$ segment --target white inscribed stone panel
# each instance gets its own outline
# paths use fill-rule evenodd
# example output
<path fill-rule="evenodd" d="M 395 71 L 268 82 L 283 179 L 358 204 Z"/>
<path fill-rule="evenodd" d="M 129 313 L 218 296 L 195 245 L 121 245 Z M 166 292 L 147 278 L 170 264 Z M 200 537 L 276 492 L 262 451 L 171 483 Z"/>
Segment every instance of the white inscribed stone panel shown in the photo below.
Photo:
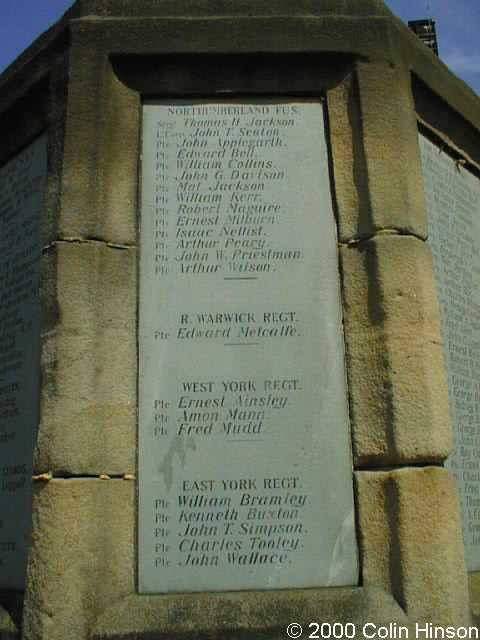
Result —
<path fill-rule="evenodd" d="M 446 465 L 455 476 L 459 492 L 467 568 L 471 571 L 480 570 L 480 180 L 422 135 L 420 140 L 429 230 L 429 244 L 432 250 L 441 316 L 441 324 L 444 343 L 444 357 L 449 393 L 449 404 L 454 436 L 454 450 Z"/>
<path fill-rule="evenodd" d="M 357 584 L 358 566 L 354 521 L 351 450 L 347 408 L 337 250 L 322 105 L 315 101 L 250 100 L 243 102 L 157 102 L 144 105 L 141 222 L 140 226 L 139 369 L 139 588 L 143 593 L 349 585 Z"/>

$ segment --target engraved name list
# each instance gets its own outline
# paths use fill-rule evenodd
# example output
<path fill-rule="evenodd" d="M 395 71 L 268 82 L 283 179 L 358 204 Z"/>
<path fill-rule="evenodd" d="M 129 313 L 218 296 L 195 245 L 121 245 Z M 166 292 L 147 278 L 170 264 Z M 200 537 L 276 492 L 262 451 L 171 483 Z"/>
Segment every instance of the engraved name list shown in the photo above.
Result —
<path fill-rule="evenodd" d="M 440 309 L 442 334 L 444 341 L 444 354 L 449 394 L 449 404 L 454 436 L 454 450 L 446 464 L 457 480 L 460 501 L 467 568 L 471 571 L 480 569 L 480 306 L 480 250 L 478 243 L 480 236 L 480 180 L 424 137 L 420 135 L 420 141 L 429 229 L 429 242 L 432 252 Z"/>
<path fill-rule="evenodd" d="M 322 104 L 311 101 L 271 101 L 248 102 L 155 103 L 144 105 L 139 320 L 139 591 L 154 592 L 298 587 L 318 585 L 354 584 L 358 578 L 353 512 L 352 478 L 344 377 L 335 229 L 330 192 Z"/>

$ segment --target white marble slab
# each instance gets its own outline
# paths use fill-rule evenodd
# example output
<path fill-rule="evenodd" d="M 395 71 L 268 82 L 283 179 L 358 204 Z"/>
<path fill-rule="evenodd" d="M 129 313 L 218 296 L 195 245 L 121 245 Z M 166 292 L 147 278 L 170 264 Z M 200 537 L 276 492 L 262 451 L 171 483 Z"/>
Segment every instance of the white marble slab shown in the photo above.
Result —
<path fill-rule="evenodd" d="M 358 566 L 354 524 L 351 451 L 347 410 L 336 234 L 329 178 L 322 104 L 314 101 L 248 101 L 242 102 L 155 103 L 144 105 L 141 222 L 139 353 L 139 590 L 144 593 L 216 590 L 266 589 L 357 584 Z"/>

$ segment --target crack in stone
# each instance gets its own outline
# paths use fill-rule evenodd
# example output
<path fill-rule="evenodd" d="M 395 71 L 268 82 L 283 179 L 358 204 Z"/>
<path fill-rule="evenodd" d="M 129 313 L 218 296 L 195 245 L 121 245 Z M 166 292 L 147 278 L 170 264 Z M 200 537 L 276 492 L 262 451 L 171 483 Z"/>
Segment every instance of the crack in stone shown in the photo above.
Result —
<path fill-rule="evenodd" d="M 136 481 L 136 476 L 130 473 L 118 474 L 107 474 L 103 473 L 99 474 L 60 474 L 58 475 L 50 471 L 48 472 L 40 473 L 32 476 L 32 482 L 49 482 L 53 480 L 65 480 L 65 481 L 78 479 L 87 480 L 100 480 L 104 481 L 109 480 L 116 480 L 118 479 L 128 481 Z"/>
<path fill-rule="evenodd" d="M 423 243 L 425 243 L 426 239 L 419 235 L 412 232 L 408 232 L 392 228 L 378 229 L 375 233 L 355 237 L 349 240 L 338 242 L 339 246 L 344 247 L 348 247 L 357 246 L 375 239 L 375 238 L 385 236 L 407 237 L 419 240 Z"/>
<path fill-rule="evenodd" d="M 426 460 L 417 463 L 415 462 L 408 462 L 396 464 L 374 466 L 374 463 L 356 465 L 354 468 L 354 472 L 362 472 L 383 473 L 392 471 L 414 469 L 425 469 L 431 467 L 444 468 L 444 463 L 437 460 Z"/>
<path fill-rule="evenodd" d="M 100 238 L 90 237 L 70 236 L 72 237 L 63 237 L 55 240 L 46 245 L 42 249 L 42 254 L 46 253 L 60 244 L 80 244 L 102 245 L 115 250 L 129 250 L 136 249 L 136 245 L 132 244 L 114 243 L 116 242 L 107 241 Z"/>

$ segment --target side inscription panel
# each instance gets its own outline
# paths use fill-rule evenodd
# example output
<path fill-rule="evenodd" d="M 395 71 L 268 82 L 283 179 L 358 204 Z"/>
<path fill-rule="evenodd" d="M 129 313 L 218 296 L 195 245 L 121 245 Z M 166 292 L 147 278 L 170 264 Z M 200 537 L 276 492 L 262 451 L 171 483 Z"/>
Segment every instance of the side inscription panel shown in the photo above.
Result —
<path fill-rule="evenodd" d="M 26 560 L 31 528 L 31 504 L 33 457 L 33 449 L 39 421 L 39 356 L 40 334 L 39 279 L 41 249 L 39 229 L 47 175 L 47 139 L 44 135 L 0 169 L 0 588 L 24 589 Z"/>
<path fill-rule="evenodd" d="M 449 393 L 449 404 L 454 436 L 454 450 L 446 465 L 456 478 L 460 500 L 467 569 L 473 571 L 480 569 L 480 179 L 455 162 L 451 157 L 421 135 L 420 141 L 429 229 L 429 244 L 432 250 L 440 309 L 445 363 Z"/>

